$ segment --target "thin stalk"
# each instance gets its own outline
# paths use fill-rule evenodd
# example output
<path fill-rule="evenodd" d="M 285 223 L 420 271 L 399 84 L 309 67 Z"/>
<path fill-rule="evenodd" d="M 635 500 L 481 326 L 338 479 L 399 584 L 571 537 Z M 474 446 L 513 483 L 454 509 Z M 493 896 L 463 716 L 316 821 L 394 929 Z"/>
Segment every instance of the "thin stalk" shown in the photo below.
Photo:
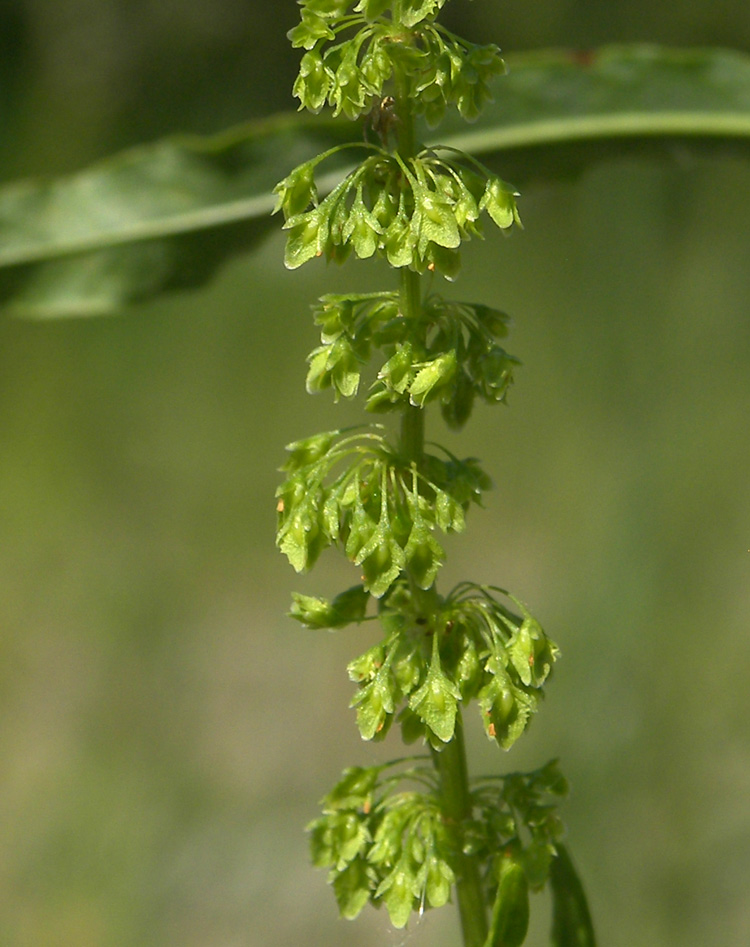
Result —
<path fill-rule="evenodd" d="M 454 832 L 457 846 L 456 859 L 457 872 L 456 890 L 464 947 L 483 947 L 488 931 L 486 908 L 477 859 L 463 851 L 463 828 L 470 817 L 472 809 L 468 786 L 468 775 L 461 712 L 459 707 L 454 737 L 440 752 L 432 751 L 432 758 L 439 777 L 442 806 L 445 816 Z"/>
<path fill-rule="evenodd" d="M 401 423 L 400 452 L 405 459 L 415 463 L 419 468 L 424 451 L 424 409 L 413 406 L 408 406 L 403 413 Z"/>
<path fill-rule="evenodd" d="M 402 416 L 400 449 L 404 457 L 420 466 L 424 450 L 424 409 L 414 405 L 407 405 Z M 421 297 L 420 278 L 419 274 L 404 267 L 401 271 L 400 306 L 401 315 L 413 326 L 418 323 L 421 313 Z"/>
<path fill-rule="evenodd" d="M 472 813 L 461 711 L 459 707 L 453 739 L 439 752 L 432 751 L 432 760 L 439 778 L 442 809 L 456 842 L 456 890 L 464 947 L 483 947 L 488 932 L 487 913 L 477 859 L 465 853 L 463 844 L 464 828 Z M 406 76 L 396 75 L 397 152 L 404 161 L 416 154 L 415 124 Z M 405 457 L 419 466 L 424 454 L 424 408 L 408 405 L 402 416 L 400 449 Z M 420 275 L 404 267 L 401 271 L 400 300 L 400 313 L 413 326 L 417 325 L 421 315 L 422 297 Z"/>
<path fill-rule="evenodd" d="M 410 98 L 408 77 L 399 70 L 395 76 L 395 109 L 397 118 L 396 129 L 397 154 L 405 161 L 416 153 L 415 123 L 412 103 Z M 422 458 L 424 447 L 424 410 L 417 406 L 409 405 L 402 416 L 401 437 L 401 450 L 405 457 L 419 465 Z M 422 296 L 419 274 L 405 267 L 400 270 L 400 313 L 412 327 L 417 325 L 421 315 L 421 302 Z M 400 22 L 400 4 L 395 4 L 394 9 L 394 20 Z"/>
<path fill-rule="evenodd" d="M 416 155 L 416 139 L 415 124 L 408 77 L 403 71 L 398 70 L 394 76 L 395 86 L 395 110 L 397 118 L 396 129 L 397 150 L 401 157 L 406 160 Z"/>

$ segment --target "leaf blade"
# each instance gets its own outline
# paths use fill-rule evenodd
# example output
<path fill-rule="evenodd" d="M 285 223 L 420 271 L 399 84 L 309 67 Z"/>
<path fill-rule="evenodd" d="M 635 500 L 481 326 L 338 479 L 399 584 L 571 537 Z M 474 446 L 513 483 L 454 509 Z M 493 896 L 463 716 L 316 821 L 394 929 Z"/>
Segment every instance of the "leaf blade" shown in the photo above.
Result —
<path fill-rule="evenodd" d="M 553 913 L 550 943 L 555 947 L 596 947 L 596 940 L 592 921 L 583 887 L 566 847 L 558 843 L 556 856 L 552 861 L 550 868 L 550 882 L 553 904 Z"/>
<path fill-rule="evenodd" d="M 168 291 L 204 284 L 227 259 L 252 247 L 278 224 L 269 217 L 275 201 L 271 192 L 281 172 L 341 143 L 362 141 L 360 126 L 328 117 L 291 113 L 252 123 L 210 138 L 176 137 L 122 153 L 77 174 L 56 181 L 13 183 L 0 188 L 0 303 L 9 314 L 37 318 L 108 314 Z M 640 45 L 609 47 L 593 53 L 539 52 L 509 57 L 510 73 L 492 83 L 495 100 L 469 128 L 456 114 L 448 114 L 438 133 L 424 131 L 424 140 L 470 151 L 519 186 L 578 172 L 612 154 L 674 152 L 674 141 L 692 149 L 729 150 L 750 156 L 750 56 L 730 50 L 672 50 Z M 335 155 L 316 181 L 321 196 L 331 190 L 351 158 Z"/>

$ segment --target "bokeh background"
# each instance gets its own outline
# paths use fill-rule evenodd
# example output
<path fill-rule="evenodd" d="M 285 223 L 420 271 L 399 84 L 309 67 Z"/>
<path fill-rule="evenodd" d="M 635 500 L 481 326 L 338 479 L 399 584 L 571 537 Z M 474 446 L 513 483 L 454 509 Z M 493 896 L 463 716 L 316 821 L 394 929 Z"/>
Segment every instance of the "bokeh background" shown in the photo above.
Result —
<path fill-rule="evenodd" d="M 275 471 L 288 441 L 358 416 L 304 394 L 304 355 L 317 342 L 307 307 L 320 292 L 383 286 L 390 274 L 371 265 L 284 272 L 280 236 L 233 262 L 205 290 L 134 308 L 113 319 L 36 324 L 0 319 L 0 939 L 1 947 L 243 947 L 456 945 L 458 928 L 449 908 L 402 932 L 390 930 L 385 915 L 368 910 L 356 924 L 339 921 L 323 875 L 308 867 L 303 827 L 342 767 L 400 752 L 395 738 L 376 750 L 358 740 L 344 664 L 370 644 L 370 630 L 312 634 L 284 617 L 291 589 L 329 595 L 354 580 L 346 565 L 329 556 L 313 576 L 298 578 L 273 548 Z M 521 198 L 526 231 L 469 247 L 455 293 L 501 306 L 516 317 L 511 349 L 525 362 L 507 408 L 480 411 L 460 438 L 429 428 L 461 454 L 479 454 L 497 483 L 486 512 L 471 516 L 469 532 L 451 541 L 445 583 L 467 577 L 508 586 L 532 606 L 564 653 L 549 699 L 525 740 L 507 756 L 495 753 L 471 718 L 469 730 L 475 770 L 533 767 L 559 754 L 574 790 L 566 811 L 570 842 L 588 887 L 602 946 L 745 947 L 750 941 L 750 553 L 750 163 L 677 154 L 670 163 L 611 159 L 576 181 L 531 188 Z M 209 132 L 290 106 L 296 58 L 284 36 L 298 16 L 293 0 L 11 0 L 0 5 L 0 173 L 3 179 L 68 172 L 119 148 L 176 131 Z M 724 45 L 750 51 L 750 9 L 745 0 L 695 0 L 691 3 L 452 0 L 447 16 L 465 35 L 513 50 L 639 40 L 677 45 Z M 546 904 L 541 898 L 530 945 L 545 945 Z"/>

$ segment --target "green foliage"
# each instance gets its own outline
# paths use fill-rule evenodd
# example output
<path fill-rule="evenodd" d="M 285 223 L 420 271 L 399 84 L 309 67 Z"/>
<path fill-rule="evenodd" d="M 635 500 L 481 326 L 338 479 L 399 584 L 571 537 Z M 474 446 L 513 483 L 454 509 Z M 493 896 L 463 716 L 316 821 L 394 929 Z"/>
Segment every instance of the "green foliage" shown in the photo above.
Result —
<path fill-rule="evenodd" d="M 498 872 L 498 884 L 493 909 L 491 925 L 486 943 L 487 947 L 520 947 L 525 939 L 528 929 L 530 912 L 528 880 L 522 863 L 515 857 L 513 852 L 509 850 L 500 861 Z"/>
<path fill-rule="evenodd" d="M 433 765 L 350 769 L 323 802 L 323 815 L 310 826 L 314 862 L 328 871 L 343 917 L 354 917 L 368 904 L 385 905 L 394 926 L 403 928 L 412 912 L 463 899 L 474 864 L 489 921 L 485 938 L 466 937 L 471 947 L 508 947 L 526 940 L 531 892 L 551 886 L 553 945 L 588 947 L 596 942 L 583 890 L 565 845 L 556 803 L 567 787 L 556 766 L 474 782 L 464 805 L 444 761 L 461 741 L 462 710 L 475 700 L 488 738 L 508 751 L 527 729 L 559 652 L 527 609 L 500 589 L 463 583 L 443 598 L 435 586 L 445 557 L 442 535 L 463 530 L 466 510 L 489 485 L 474 459 L 460 461 L 442 448 L 426 454 L 415 419 L 433 404 L 453 429 L 466 423 L 476 399 L 503 403 L 518 361 L 501 347 L 508 320 L 483 304 L 454 302 L 435 293 L 424 297 L 411 275 L 457 276 L 461 243 L 482 234 L 482 211 L 503 231 L 519 222 L 515 191 L 503 178 L 521 183 L 541 174 L 557 178 L 616 149 L 635 148 L 649 154 L 657 138 L 667 142 L 747 146 L 748 61 L 731 53 L 621 49 L 592 54 L 538 54 L 517 65 L 492 111 L 493 91 L 505 68 L 495 46 L 472 46 L 434 22 L 445 0 L 302 0 L 302 21 L 290 37 L 304 53 L 295 90 L 303 109 L 363 120 L 353 129 L 333 119 L 282 118 L 207 141 L 174 140 L 143 148 L 62 182 L 32 182 L 5 188 L 0 195 L 0 293 L 15 313 L 39 315 L 100 314 L 173 288 L 201 284 L 227 256 L 254 244 L 268 229 L 269 189 L 281 161 L 298 165 L 277 188 L 277 210 L 284 210 L 290 269 L 319 256 L 337 261 L 378 256 L 401 273 L 401 291 L 323 296 L 314 312 L 322 342 L 309 356 L 308 391 L 331 390 L 336 400 L 364 393 L 365 410 L 402 420 L 401 437 L 387 437 L 378 426 L 367 432 L 328 432 L 293 443 L 279 495 L 279 544 L 297 569 L 308 569 L 327 546 L 339 546 L 361 573 L 361 582 L 330 599 L 296 594 L 289 614 L 310 630 L 380 624 L 383 638 L 350 663 L 358 725 L 365 740 L 382 739 L 396 720 L 405 742 L 425 742 Z M 455 131 L 457 118 L 482 120 L 472 132 Z M 447 121 L 439 141 L 429 132 L 444 116 Z M 486 166 L 467 156 L 464 148 L 485 156 Z M 357 168 L 349 166 L 356 153 L 366 155 Z M 403 126 L 417 119 L 411 136 Z"/>
<path fill-rule="evenodd" d="M 595 938 L 593 926 L 583 888 L 566 847 L 557 845 L 557 855 L 550 867 L 550 885 L 552 893 L 553 911 L 551 938 L 551 947 L 595 947 Z"/>

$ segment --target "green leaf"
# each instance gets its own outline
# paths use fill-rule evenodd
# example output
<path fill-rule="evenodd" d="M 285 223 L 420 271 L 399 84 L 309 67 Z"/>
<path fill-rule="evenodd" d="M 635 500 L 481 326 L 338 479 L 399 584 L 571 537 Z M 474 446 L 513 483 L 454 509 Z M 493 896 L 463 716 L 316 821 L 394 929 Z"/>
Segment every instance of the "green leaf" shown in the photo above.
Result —
<path fill-rule="evenodd" d="M 552 861 L 550 868 L 550 882 L 553 906 L 553 915 L 550 944 L 554 947 L 596 947 L 596 940 L 594 930 L 583 887 L 566 848 L 558 843 L 556 847 L 557 855 Z"/>
<path fill-rule="evenodd" d="M 501 858 L 499 870 L 499 882 L 493 908 L 491 925 L 484 947 L 520 947 L 525 939 L 529 922 L 529 895 L 528 884 L 523 866 L 509 853 Z"/>
<path fill-rule="evenodd" d="M 290 114 L 242 126 L 213 137 L 176 137 L 124 152 L 75 175 L 54 181 L 27 181 L 6 185 L 0 191 L 0 301 L 9 314 L 39 318 L 100 315 L 116 312 L 125 305 L 170 290 L 199 285 L 207 281 L 224 260 L 250 247 L 277 225 L 269 216 L 275 202 L 271 192 L 282 168 L 301 163 L 319 151 L 352 136 L 345 123 L 323 121 L 324 128 L 314 128 L 317 118 Z M 346 158 L 333 156 L 331 167 L 342 166 Z"/>
<path fill-rule="evenodd" d="M 279 227 L 270 217 L 279 170 L 303 164 L 325 149 L 341 143 L 362 141 L 361 126 L 323 116 L 292 113 L 240 127 L 210 138 L 172 138 L 120 154 L 79 173 L 53 181 L 31 181 L 5 185 L 0 191 L 0 299 L 6 313 L 37 318 L 100 315 L 119 311 L 127 304 L 206 282 L 226 259 L 255 245 L 261 237 Z M 423 139 L 472 152 L 520 188 L 536 180 L 555 180 L 612 156 L 639 153 L 683 158 L 689 149 L 750 153 L 750 55 L 726 50 L 672 50 L 649 46 L 619 46 L 585 54 L 541 51 L 509 58 L 510 74 L 491 80 L 495 99 L 470 129 L 450 111 L 437 134 L 422 130 Z M 400 266 L 412 250 L 406 248 L 403 233 L 386 232 L 390 260 Z M 324 195 L 339 178 L 347 155 L 331 157 L 331 172 L 317 178 L 318 192 Z M 451 260 L 439 254 L 441 267 Z"/>

